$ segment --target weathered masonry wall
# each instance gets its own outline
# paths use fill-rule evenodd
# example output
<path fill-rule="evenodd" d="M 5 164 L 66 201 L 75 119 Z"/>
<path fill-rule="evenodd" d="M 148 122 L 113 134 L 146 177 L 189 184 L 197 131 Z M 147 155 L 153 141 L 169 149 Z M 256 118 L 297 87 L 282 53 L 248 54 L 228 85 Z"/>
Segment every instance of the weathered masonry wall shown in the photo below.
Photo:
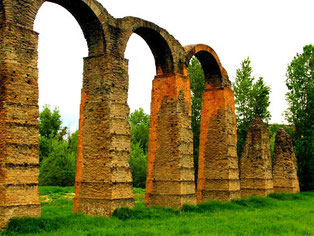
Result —
<path fill-rule="evenodd" d="M 190 45 L 185 47 L 188 62 L 193 55 L 197 57 L 201 64 L 204 72 L 206 87 L 202 97 L 202 105 L 200 134 L 199 161 L 197 188 L 197 203 L 213 200 L 218 200 L 225 201 L 240 197 L 240 188 L 238 162 L 238 158 L 236 152 L 236 126 L 235 113 L 234 94 L 231 88 L 231 84 L 228 78 L 228 74 L 222 66 L 217 55 L 212 48 L 206 45 L 199 44 L 197 45 Z"/>
<path fill-rule="evenodd" d="M 121 205 L 132 207 L 134 206 L 132 179 L 131 172 L 128 163 L 128 159 L 130 143 L 130 131 L 127 116 L 129 109 L 127 105 L 127 89 L 128 85 L 127 60 L 118 61 L 102 56 L 85 58 L 83 87 L 82 92 L 79 143 L 76 176 L 74 205 L 73 212 L 83 212 L 89 215 L 111 216 L 115 208 Z M 107 77 L 106 75 L 114 72 L 114 76 Z"/>
<path fill-rule="evenodd" d="M 148 163 L 145 202 L 146 206 L 156 205 L 172 207 L 180 207 L 184 204 L 196 204 L 195 193 L 194 173 L 193 158 L 192 135 L 190 119 L 191 111 L 191 97 L 189 89 L 190 85 L 188 77 L 180 75 L 166 75 L 164 76 L 156 76 L 153 82 L 151 110 L 149 141 Z"/>
<path fill-rule="evenodd" d="M 38 144 L 38 86 L 37 79 L 38 75 L 37 66 L 37 34 L 30 30 L 18 26 L 7 24 L 1 24 L 0 27 L 0 150 L 0 228 L 4 227 L 6 223 L 12 216 L 16 217 L 31 216 L 33 217 L 41 215 L 41 210 L 38 191 L 39 159 Z"/>
<path fill-rule="evenodd" d="M 294 151 L 292 141 L 290 135 L 286 133 L 284 129 L 280 128 L 277 132 L 275 140 L 274 154 L 273 165 L 273 179 L 274 191 L 281 193 L 281 192 L 296 193 L 300 191 L 298 178 L 297 175 L 297 160 Z"/>
<path fill-rule="evenodd" d="M 234 107 L 234 95 L 231 88 L 209 88 L 204 91 L 202 105 L 200 142 L 199 157 L 199 173 L 198 178 L 197 201 L 200 202 L 204 202 L 212 200 L 220 200 L 225 201 L 240 197 L 240 189 L 238 163 L 238 158 L 236 152 L 236 129 Z"/>
<path fill-rule="evenodd" d="M 75 188 L 75 197 L 73 203 L 73 212 L 80 212 L 89 215 L 111 216 L 115 209 L 122 206 L 133 207 L 132 177 L 128 162 L 130 149 L 130 129 L 128 121 L 129 109 L 127 102 L 129 80 L 128 75 L 128 62 L 124 57 L 126 46 L 131 35 L 135 33 L 142 37 L 150 48 L 155 59 L 156 73 L 153 83 L 145 202 L 146 206 L 158 205 L 172 207 L 181 207 L 184 203 L 196 204 L 192 147 L 190 80 L 187 76 L 187 67 L 192 56 L 196 56 L 201 62 L 206 80 L 206 90 L 203 95 L 203 104 L 201 124 L 199 175 L 197 193 L 197 201 L 202 202 L 214 199 L 223 201 L 240 197 L 239 171 L 237 166 L 234 97 L 228 75 L 214 50 L 203 44 L 191 45 L 184 47 L 164 29 L 150 22 L 134 17 L 115 19 L 95 0 L 49 0 L 68 10 L 75 18 L 81 27 L 89 49 L 89 55 L 84 61 L 83 87 L 81 93 L 81 102 Z M 39 217 L 41 213 L 38 189 L 39 161 L 38 138 L 38 121 L 39 109 L 38 104 L 37 33 L 33 31 L 33 23 L 38 11 L 45 0 L 0 0 L 0 228 L 3 228 L 12 217 Z M 266 194 L 272 190 L 271 164 L 265 127 L 257 120 L 250 129 L 244 154 L 241 163 L 241 186 L 242 196 L 253 194 Z"/>
<path fill-rule="evenodd" d="M 245 146 L 241 157 L 240 164 L 241 195 L 243 197 L 247 197 L 251 195 L 255 195 L 266 196 L 273 191 L 272 166 L 269 138 L 269 131 L 261 120 L 257 118 L 252 123 L 249 129 L 245 143 Z"/>

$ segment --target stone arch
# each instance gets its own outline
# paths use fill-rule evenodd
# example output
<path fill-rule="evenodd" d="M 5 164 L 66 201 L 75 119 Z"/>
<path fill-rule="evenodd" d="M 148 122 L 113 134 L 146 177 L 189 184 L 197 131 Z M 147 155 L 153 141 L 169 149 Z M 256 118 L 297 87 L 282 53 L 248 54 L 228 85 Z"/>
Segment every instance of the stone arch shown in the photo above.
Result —
<path fill-rule="evenodd" d="M 184 47 L 186 52 L 186 65 L 187 67 L 192 56 L 196 56 L 201 63 L 205 76 L 206 87 L 202 97 L 202 105 L 200 131 L 199 158 L 199 162 L 197 188 L 197 199 L 198 203 L 213 200 L 221 200 L 226 201 L 240 196 L 238 161 L 236 153 L 236 134 L 235 111 L 234 96 L 228 76 L 219 59 L 218 56 L 212 48 L 203 44 L 197 44 Z"/>
<path fill-rule="evenodd" d="M 118 20 L 125 33 L 121 42 L 122 43 L 120 51 L 121 56 L 124 57 L 124 53 L 129 39 L 134 32 L 143 38 L 150 48 L 153 55 L 155 59 L 156 71 L 157 75 L 165 74 L 182 73 L 183 69 L 182 64 L 181 67 L 179 61 L 180 55 L 184 54 L 183 49 L 179 42 L 174 39 L 168 32 L 155 24 L 135 17 L 126 17 Z"/>
<path fill-rule="evenodd" d="M 117 207 L 121 205 L 133 206 L 134 202 L 130 169 L 125 158 L 119 162 L 120 166 L 111 163 L 112 159 L 117 159 L 128 153 L 129 131 L 124 127 L 127 123 L 127 107 L 117 101 L 126 90 L 127 84 L 117 83 L 117 81 L 128 81 L 119 77 L 124 75 L 125 61 L 108 56 L 106 44 L 110 38 L 110 44 L 115 44 L 118 38 L 112 39 L 108 27 L 117 23 L 96 0 L 46 0 L 60 5 L 69 11 L 76 19 L 82 29 L 89 48 L 89 57 L 84 58 L 84 73 L 80 117 L 80 131 L 75 187 L 74 212 L 79 211 L 89 215 L 97 215 L 110 216 Z M 37 64 L 38 54 L 37 50 L 38 34 L 33 31 L 33 24 L 38 11 L 45 0 L 9 0 L 0 2 L 0 6 L 5 12 L 0 29 L 0 35 L 6 36 L 0 38 L 0 81 L 2 85 L 0 89 L 0 124 L 2 128 L 0 135 L 0 148 L 6 151 L 0 152 L 0 175 L 5 177 L 0 179 L 0 214 L 0 229 L 5 226 L 9 219 L 13 217 L 39 217 L 41 212 L 38 189 L 39 162 L 38 157 L 38 73 Z M 116 167 L 114 176 L 112 176 L 110 165 Z M 114 74 L 113 70 L 120 71 Z M 108 36 L 104 36 L 105 31 Z M 115 120 L 110 118 L 115 116 Z"/>
<path fill-rule="evenodd" d="M 191 154 L 193 149 L 191 140 L 192 134 L 190 124 L 191 106 L 188 77 L 184 75 L 184 61 L 185 53 L 183 48 L 178 41 L 173 38 L 167 31 L 152 23 L 135 17 L 127 17 L 118 20 L 117 24 L 120 28 L 122 37 L 120 44 L 119 53 L 120 57 L 124 57 L 124 54 L 128 40 L 134 32 L 144 39 L 150 48 L 155 59 L 156 71 L 156 75 L 153 81 L 150 119 L 149 138 L 147 172 L 145 202 L 146 206 L 157 205 L 172 207 L 180 207 L 184 204 L 195 204 L 195 188 L 194 177 L 193 158 Z"/>
<path fill-rule="evenodd" d="M 188 66 L 190 59 L 194 56 L 199 60 L 202 66 L 205 76 L 205 78 L 207 86 L 209 85 L 213 87 L 221 87 L 230 86 L 230 82 L 228 79 L 228 75 L 226 71 L 222 65 L 217 54 L 216 53 L 212 48 L 206 45 L 202 44 L 197 44 L 193 45 L 189 45 L 184 47 L 184 48 L 186 52 L 186 61 L 185 59 L 186 66 Z"/>
<path fill-rule="evenodd" d="M 104 54 L 106 49 L 106 45 L 104 33 L 102 26 L 103 22 L 112 18 L 102 6 L 101 4 L 94 0 L 65 1 L 59 0 L 43 0 L 27 1 L 29 2 L 15 0 L 4 2 L 4 8 L 8 10 L 6 10 L 6 21 L 14 25 L 31 30 L 33 30 L 34 21 L 39 10 L 43 3 L 47 2 L 51 2 L 59 5 L 63 7 L 71 13 L 79 24 L 81 28 L 86 39 L 89 51 L 89 56 L 93 56 L 100 55 Z"/>

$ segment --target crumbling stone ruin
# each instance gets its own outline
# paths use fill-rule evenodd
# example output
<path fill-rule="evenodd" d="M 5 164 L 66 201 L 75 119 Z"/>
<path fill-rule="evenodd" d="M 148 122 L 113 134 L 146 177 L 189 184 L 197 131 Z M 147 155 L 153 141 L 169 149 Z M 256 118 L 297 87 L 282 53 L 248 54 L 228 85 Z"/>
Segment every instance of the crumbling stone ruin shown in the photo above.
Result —
<path fill-rule="evenodd" d="M 146 189 L 145 202 L 146 206 L 157 205 L 172 207 L 181 207 L 184 203 L 193 204 L 215 199 L 224 201 L 240 197 L 240 185 L 236 151 L 236 132 L 234 96 L 227 73 L 214 50 L 206 45 L 200 44 L 183 47 L 176 39 L 165 30 L 150 22 L 134 17 L 114 18 L 95 0 L 47 0 L 63 7 L 71 13 L 80 25 L 88 45 L 89 55 L 84 60 L 83 87 L 81 93 L 81 98 L 75 192 L 73 203 L 73 212 L 81 212 L 87 215 L 111 216 L 115 209 L 122 206 L 134 207 L 131 170 L 128 163 L 130 148 L 129 108 L 127 103 L 129 79 L 128 74 L 128 60 L 123 57 L 129 37 L 134 33 L 142 37 L 150 47 L 155 59 L 156 75 L 153 81 L 150 123 Z M 41 213 L 38 188 L 39 163 L 38 134 L 38 81 L 37 54 L 38 34 L 33 31 L 33 25 L 37 12 L 46 0 L 0 0 L 0 229 L 4 227 L 12 217 L 39 217 Z M 241 162 L 241 196 L 253 194 L 265 195 L 273 190 L 268 133 L 261 121 L 256 120 L 250 128 L 244 153 Z M 206 81 L 201 118 L 200 148 L 197 199 L 195 192 L 191 119 L 191 102 L 190 81 L 187 75 L 187 67 L 192 56 L 197 56 L 202 65 Z"/>
<path fill-rule="evenodd" d="M 274 191 L 279 193 L 283 192 L 290 193 L 296 193 L 300 191 L 298 178 L 297 175 L 297 160 L 294 151 L 291 136 L 286 133 L 284 129 L 280 128 L 277 132 L 275 139 L 274 155 L 273 162 L 273 179 Z"/>
<path fill-rule="evenodd" d="M 227 73 L 222 66 L 214 50 L 205 45 L 193 45 L 184 47 L 171 35 L 165 30 L 150 22 L 134 17 L 114 18 L 95 0 L 48 0 L 67 9 L 75 18 L 80 25 L 88 45 L 89 55 L 84 61 L 83 87 L 81 93 L 81 101 L 77 164 L 73 212 L 82 212 L 88 215 L 110 216 L 117 207 L 124 206 L 133 207 L 132 177 L 128 162 L 130 147 L 130 128 L 128 122 L 129 108 L 127 104 L 128 88 L 128 61 L 123 57 L 128 40 L 133 33 L 140 35 L 149 46 L 155 58 L 156 76 L 153 82 L 147 177 L 147 186 L 145 200 L 147 206 L 158 205 L 179 207 L 185 203 L 196 204 L 192 147 L 190 83 L 186 68 L 192 56 L 196 55 L 201 61 L 206 76 L 207 92 L 204 96 L 212 110 L 202 113 L 203 125 L 203 160 L 200 199 L 209 199 L 208 195 L 218 199 L 230 199 L 239 189 L 235 187 L 237 170 L 233 162 L 235 137 L 234 108 L 233 95 Z M 38 217 L 41 213 L 38 190 L 39 163 L 38 158 L 38 85 L 37 52 L 38 34 L 33 31 L 33 25 L 37 12 L 45 0 L 0 0 L 0 122 L 1 126 L 0 139 L 0 227 L 4 227 L 10 218 L 27 216 Z M 218 138 L 229 145 L 218 154 L 212 155 L 208 145 L 212 145 L 210 133 L 216 125 L 218 130 L 225 130 Z M 223 174 L 216 172 L 217 176 L 207 174 L 207 169 L 214 166 L 208 164 L 211 158 L 221 166 L 227 164 L 228 168 L 222 167 Z M 208 185 L 208 179 L 220 179 L 224 186 Z M 216 94 L 219 95 L 219 105 L 209 104 Z"/>
<path fill-rule="evenodd" d="M 238 164 L 238 159 L 236 149 L 236 128 L 234 99 L 234 95 L 227 73 L 220 63 L 217 55 L 211 48 L 205 45 L 199 45 L 193 49 L 186 47 L 186 51 L 189 51 L 188 55 L 195 55 L 202 64 L 205 75 L 205 81 L 206 85 L 202 100 L 202 106 L 200 136 L 199 157 L 198 181 L 197 186 L 197 203 L 204 202 L 211 200 L 220 200 L 225 201 L 240 197 L 240 188 Z"/>
<path fill-rule="evenodd" d="M 255 195 L 266 196 L 273 191 L 272 169 L 272 165 L 270 148 L 269 135 L 269 131 L 261 120 L 258 118 L 252 121 L 252 123 L 248 131 L 243 152 L 241 157 L 240 164 L 240 175 L 241 193 L 241 197 L 248 197 L 251 195 Z"/>

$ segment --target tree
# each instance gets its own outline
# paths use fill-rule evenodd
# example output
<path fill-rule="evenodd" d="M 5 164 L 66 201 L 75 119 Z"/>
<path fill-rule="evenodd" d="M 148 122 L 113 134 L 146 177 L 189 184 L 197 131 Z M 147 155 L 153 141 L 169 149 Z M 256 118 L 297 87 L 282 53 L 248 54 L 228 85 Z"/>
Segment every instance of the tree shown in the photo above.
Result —
<path fill-rule="evenodd" d="M 55 139 L 51 139 L 51 149 L 47 157 L 43 161 L 40 166 L 39 182 L 41 186 L 73 186 L 75 181 L 76 156 L 73 152 L 69 152 L 68 146 L 67 142 Z"/>
<path fill-rule="evenodd" d="M 149 127 L 149 122 L 150 118 L 149 115 L 145 114 L 142 108 L 138 108 L 140 109 L 135 111 L 129 115 L 129 121 L 131 128 L 131 149 L 129 161 L 130 167 L 132 172 L 133 182 L 134 187 L 145 188 L 146 180 L 147 158 L 148 149 Z"/>
<path fill-rule="evenodd" d="M 233 88 L 235 95 L 236 114 L 237 122 L 237 136 L 238 140 L 237 147 L 238 156 L 241 157 L 241 155 L 248 130 L 251 123 L 255 118 L 260 118 L 267 124 L 271 116 L 271 115 L 268 109 L 270 103 L 269 101 L 270 87 L 265 84 L 263 78 L 261 77 L 254 83 L 255 78 L 252 75 L 252 69 L 250 65 L 251 62 L 249 58 L 248 58 L 241 62 L 241 68 L 236 70 L 236 74 L 235 83 L 233 83 Z"/>
<path fill-rule="evenodd" d="M 42 185 L 69 186 L 74 184 L 75 178 L 76 159 L 77 143 L 77 138 L 78 130 L 74 133 L 65 141 L 64 137 L 67 132 L 67 127 L 62 127 L 62 121 L 58 109 L 51 110 L 49 106 L 45 105 L 39 116 L 39 147 L 40 169 L 39 181 L 41 186 Z"/>
<path fill-rule="evenodd" d="M 43 137 L 50 138 L 55 137 L 59 134 L 58 138 L 61 139 L 65 135 L 67 128 L 65 127 L 63 128 L 61 127 L 62 123 L 61 116 L 59 111 L 57 107 L 52 111 L 50 110 L 50 106 L 46 105 L 45 105 L 39 115 L 39 135 Z"/>
<path fill-rule="evenodd" d="M 52 141 L 53 139 L 57 139 L 61 141 L 65 135 L 67 131 L 67 127 L 62 127 L 62 122 L 60 112 L 56 107 L 52 112 L 49 105 L 45 105 L 39 115 L 39 158 L 40 164 L 44 158 L 47 157 L 52 149 Z"/>
<path fill-rule="evenodd" d="M 299 168 L 298 172 L 301 190 L 307 190 L 314 189 L 314 113 L 314 45 L 308 45 L 303 48 L 303 54 L 297 54 L 289 65 L 286 74 L 286 83 L 288 90 L 286 97 L 289 107 L 285 114 L 287 120 L 294 128 L 292 135 Z"/>
<path fill-rule="evenodd" d="M 67 141 L 68 143 L 68 149 L 70 153 L 74 153 L 75 156 L 77 156 L 78 139 L 78 130 L 75 131 L 75 132 L 70 135 L 69 136 Z"/>
<path fill-rule="evenodd" d="M 139 107 L 139 110 L 135 110 L 134 112 L 130 114 L 129 118 L 129 122 L 131 127 L 131 144 L 135 145 L 135 144 L 139 143 L 140 147 L 143 149 L 143 153 L 147 155 L 148 150 L 148 146 L 149 126 L 149 115 L 145 114 L 143 109 Z"/>
<path fill-rule="evenodd" d="M 134 187 L 145 188 L 146 183 L 147 159 L 147 154 L 144 154 L 142 147 L 141 148 L 140 143 L 136 143 L 131 146 L 131 150 L 130 155 L 129 162 L 132 174 L 133 180 L 133 185 Z"/>
<path fill-rule="evenodd" d="M 200 127 L 201 118 L 202 100 L 202 96 L 205 89 L 205 78 L 203 70 L 201 64 L 197 58 L 193 57 L 191 60 L 189 65 L 187 69 L 188 71 L 188 75 L 190 79 L 191 97 L 192 111 L 191 120 L 191 124 L 193 135 L 193 153 L 194 161 L 195 177 L 195 181 L 197 181 L 198 165 L 199 149 Z"/>

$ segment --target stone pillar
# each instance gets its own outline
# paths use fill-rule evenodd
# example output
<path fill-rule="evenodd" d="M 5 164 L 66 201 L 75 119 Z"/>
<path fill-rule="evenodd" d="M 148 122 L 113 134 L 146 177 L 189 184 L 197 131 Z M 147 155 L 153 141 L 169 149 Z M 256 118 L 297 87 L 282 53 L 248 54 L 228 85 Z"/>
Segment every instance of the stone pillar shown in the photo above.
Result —
<path fill-rule="evenodd" d="M 75 193 L 73 212 L 82 212 L 87 215 L 111 216 L 113 212 L 117 207 L 123 206 L 134 207 L 133 189 L 131 171 L 128 163 L 130 147 L 130 129 L 128 121 L 129 109 L 127 104 L 128 86 L 127 60 L 110 57 L 100 56 L 93 57 L 85 58 L 84 65 L 84 74 L 80 118 L 80 126 L 76 174 Z"/>
<path fill-rule="evenodd" d="M 216 88 L 208 85 L 203 94 L 201 118 L 200 136 L 199 157 L 198 181 L 197 190 L 197 202 L 199 203 L 214 200 L 226 201 L 240 197 L 240 189 L 238 163 L 238 159 L 236 151 L 236 124 L 234 98 L 234 94 L 231 87 Z"/>
<path fill-rule="evenodd" d="M 286 133 L 284 129 L 280 128 L 277 132 L 275 140 L 274 154 L 273 165 L 273 177 L 274 191 L 279 193 L 283 192 L 290 193 L 296 193 L 300 191 L 298 178 L 297 175 L 297 160 L 294 151 L 292 141 L 290 135 Z"/>
<path fill-rule="evenodd" d="M 170 207 L 180 207 L 184 204 L 196 204 L 194 176 L 192 136 L 191 123 L 191 106 L 190 83 L 188 77 L 178 74 L 168 74 L 156 76 L 153 82 L 151 108 L 148 156 L 145 204 L 147 206 L 156 205 Z"/>
<path fill-rule="evenodd" d="M 243 150 L 240 162 L 240 169 L 241 191 L 241 197 L 248 197 L 252 195 L 266 196 L 273 191 L 272 168 L 270 146 L 269 135 L 269 131 L 266 127 L 264 123 L 259 119 L 254 119 L 250 127 L 246 138 L 244 150 Z"/>
<path fill-rule="evenodd" d="M 38 35 L 33 31 L 10 24 L 1 24 L 0 27 L 0 228 L 4 227 L 10 218 L 15 217 L 39 217 L 41 213 L 38 188 L 39 162 L 38 135 L 38 117 L 39 113 L 38 104 L 38 92 L 37 45 Z"/>

